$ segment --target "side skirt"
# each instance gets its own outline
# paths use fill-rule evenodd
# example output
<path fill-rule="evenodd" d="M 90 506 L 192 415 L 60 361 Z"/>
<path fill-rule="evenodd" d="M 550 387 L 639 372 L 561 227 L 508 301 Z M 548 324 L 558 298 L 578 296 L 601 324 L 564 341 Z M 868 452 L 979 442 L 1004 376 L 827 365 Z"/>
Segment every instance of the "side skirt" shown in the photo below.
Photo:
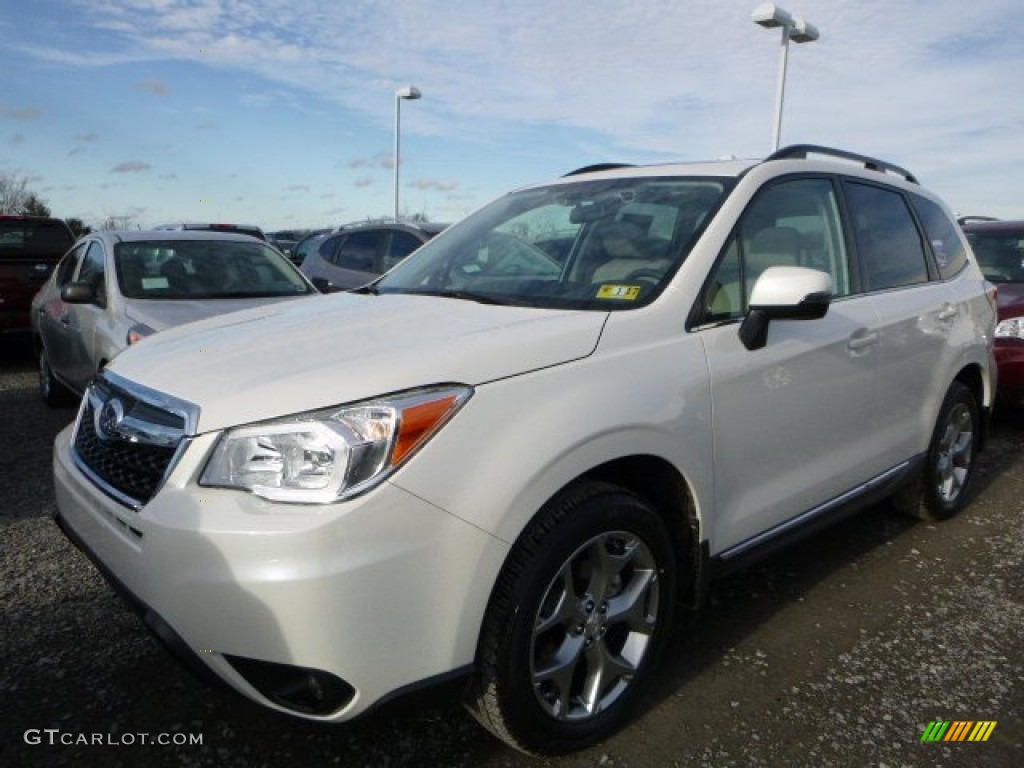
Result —
<path fill-rule="evenodd" d="M 697 597 L 693 607 L 701 605 L 711 581 L 743 568 L 888 498 L 920 471 L 926 459 L 926 454 L 921 454 L 886 471 L 866 482 L 816 507 L 806 511 L 764 532 L 731 547 L 712 557 L 706 538 L 701 541 L 700 560 L 696 567 Z"/>

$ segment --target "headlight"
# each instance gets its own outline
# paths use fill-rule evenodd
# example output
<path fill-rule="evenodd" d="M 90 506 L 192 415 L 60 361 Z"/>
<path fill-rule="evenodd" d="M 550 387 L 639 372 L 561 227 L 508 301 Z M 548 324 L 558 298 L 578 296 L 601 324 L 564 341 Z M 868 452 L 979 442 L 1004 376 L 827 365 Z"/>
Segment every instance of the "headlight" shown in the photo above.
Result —
<path fill-rule="evenodd" d="M 472 390 L 464 386 L 448 386 L 414 391 L 371 401 L 228 430 L 220 437 L 200 478 L 200 485 L 241 489 L 274 501 L 301 503 L 329 503 L 354 496 L 371 488 L 388 476 L 433 436 L 470 397 Z"/>
<path fill-rule="evenodd" d="M 1000 322 L 996 325 L 995 334 L 995 338 L 1011 338 L 1024 340 L 1024 317 L 1017 317 L 1015 318 L 1007 319 Z"/>

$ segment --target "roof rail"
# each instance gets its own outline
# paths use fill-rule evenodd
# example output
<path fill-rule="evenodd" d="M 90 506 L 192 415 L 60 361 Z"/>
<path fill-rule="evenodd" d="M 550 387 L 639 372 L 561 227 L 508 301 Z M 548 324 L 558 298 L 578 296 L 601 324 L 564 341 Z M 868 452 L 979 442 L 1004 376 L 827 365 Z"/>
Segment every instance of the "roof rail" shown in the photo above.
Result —
<path fill-rule="evenodd" d="M 901 167 L 883 160 L 843 150 L 817 145 L 805 144 L 784 147 L 765 158 L 765 162 L 782 159 L 806 159 L 809 154 L 813 154 L 836 157 L 862 163 L 866 169 L 881 172 L 889 172 L 901 176 L 911 183 L 920 184 L 913 174 Z"/>
<path fill-rule="evenodd" d="M 599 163 L 578 168 L 563 175 L 563 177 L 568 177 L 587 173 L 618 169 L 619 168 L 634 167 L 634 164 L 626 163 Z"/>
<path fill-rule="evenodd" d="M 982 215 L 965 215 L 957 218 L 957 223 L 961 225 L 970 223 L 991 222 L 1000 221 L 997 217 L 986 216 Z"/>

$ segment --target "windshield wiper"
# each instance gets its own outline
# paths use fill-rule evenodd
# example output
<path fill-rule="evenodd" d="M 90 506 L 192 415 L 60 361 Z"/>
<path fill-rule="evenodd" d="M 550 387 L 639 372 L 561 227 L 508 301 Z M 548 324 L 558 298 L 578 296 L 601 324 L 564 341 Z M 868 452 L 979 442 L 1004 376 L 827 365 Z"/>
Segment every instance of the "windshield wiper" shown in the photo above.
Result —
<path fill-rule="evenodd" d="M 414 291 L 401 291 L 407 295 L 417 295 L 473 301 L 478 303 L 492 305 L 508 306 L 515 305 L 516 302 L 498 298 L 490 295 L 485 295 L 463 290 L 418 290 Z"/>
<path fill-rule="evenodd" d="M 214 292 L 188 295 L 179 298 L 186 298 L 195 300 L 218 299 L 234 299 L 265 298 L 304 295 L 297 293 L 283 293 L 279 291 L 244 291 L 242 292 Z"/>

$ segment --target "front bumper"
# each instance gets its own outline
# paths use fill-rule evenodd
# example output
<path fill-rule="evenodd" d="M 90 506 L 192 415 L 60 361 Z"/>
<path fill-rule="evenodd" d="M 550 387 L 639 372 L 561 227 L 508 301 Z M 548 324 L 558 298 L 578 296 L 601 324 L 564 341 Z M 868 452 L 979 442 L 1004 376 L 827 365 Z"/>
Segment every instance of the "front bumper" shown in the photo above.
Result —
<path fill-rule="evenodd" d="M 198 487 L 192 482 L 214 437 L 197 437 L 157 495 L 138 513 L 102 494 L 75 466 L 70 452 L 70 426 L 57 437 L 54 450 L 54 470 L 59 522 L 73 540 L 95 560 L 111 581 L 129 593 L 154 629 L 237 691 L 271 708 L 329 721 L 348 721 L 393 692 L 467 667 L 473 663 L 480 624 L 491 587 L 508 551 L 505 543 L 388 483 L 361 498 L 331 506 L 285 506 L 236 491 Z M 323 673 L 322 681 L 338 680 L 352 689 L 337 694 L 337 709 L 295 706 L 269 693 L 264 680 L 280 668 Z M 253 673 L 251 662 L 257 662 L 263 672 Z"/>

